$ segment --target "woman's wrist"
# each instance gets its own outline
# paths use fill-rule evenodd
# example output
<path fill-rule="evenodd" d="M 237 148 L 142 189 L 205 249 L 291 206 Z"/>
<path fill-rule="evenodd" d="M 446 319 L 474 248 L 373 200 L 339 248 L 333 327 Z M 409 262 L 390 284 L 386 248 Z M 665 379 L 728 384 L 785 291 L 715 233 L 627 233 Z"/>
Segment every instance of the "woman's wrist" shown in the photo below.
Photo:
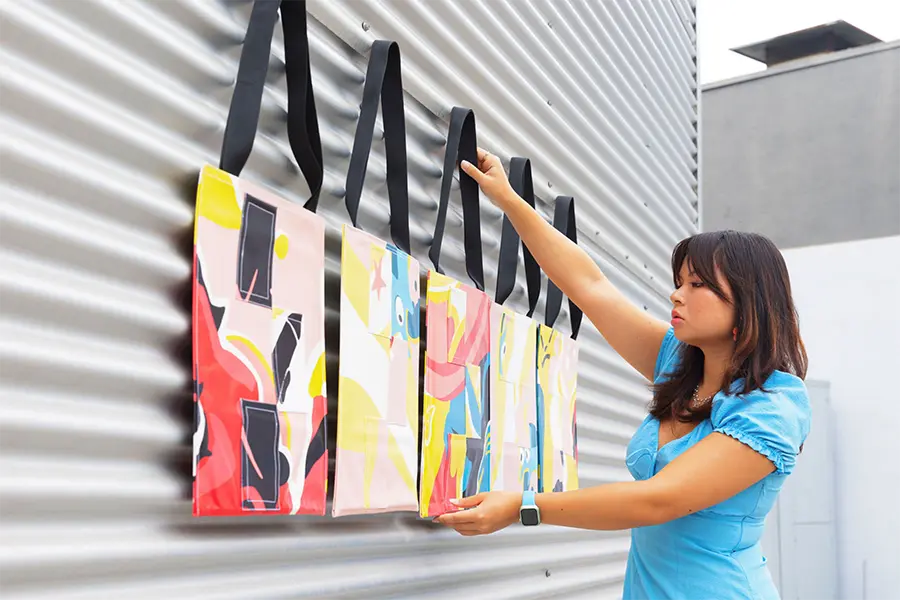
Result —
<path fill-rule="evenodd" d="M 523 502 L 523 494 L 520 492 L 504 492 L 506 499 L 506 505 L 507 509 L 506 514 L 506 520 L 511 523 L 516 523 L 520 521 L 520 512 Z"/>
<path fill-rule="evenodd" d="M 505 213 L 516 208 L 519 203 L 524 203 L 524 200 L 521 199 L 511 186 L 506 186 L 494 199 L 495 204 Z"/>

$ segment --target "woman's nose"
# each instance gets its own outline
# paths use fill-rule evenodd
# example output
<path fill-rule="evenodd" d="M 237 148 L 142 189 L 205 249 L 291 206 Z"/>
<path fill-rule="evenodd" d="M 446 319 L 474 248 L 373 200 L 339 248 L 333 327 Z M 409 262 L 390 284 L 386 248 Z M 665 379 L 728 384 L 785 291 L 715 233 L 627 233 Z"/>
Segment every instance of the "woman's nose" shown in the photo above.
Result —
<path fill-rule="evenodd" d="M 681 288 L 676 288 L 670 296 L 670 301 L 674 304 L 681 304 L 682 302 Z"/>

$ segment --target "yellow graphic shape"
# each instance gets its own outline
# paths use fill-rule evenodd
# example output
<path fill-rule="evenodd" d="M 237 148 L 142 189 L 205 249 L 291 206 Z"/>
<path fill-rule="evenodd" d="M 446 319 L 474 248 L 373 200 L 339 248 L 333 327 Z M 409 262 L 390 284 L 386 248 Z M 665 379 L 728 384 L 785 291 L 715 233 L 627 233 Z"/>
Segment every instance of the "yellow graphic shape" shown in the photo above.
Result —
<path fill-rule="evenodd" d="M 496 400 L 492 399 L 491 406 L 491 428 L 490 435 L 494 436 L 499 442 L 496 446 L 491 448 L 491 462 L 490 489 L 494 491 L 497 478 L 502 468 L 504 457 L 503 458 L 506 421 L 506 416 L 507 404 L 510 400 L 507 396 L 508 391 L 511 386 L 505 382 L 498 380 L 495 392 L 496 396 Z"/>
<path fill-rule="evenodd" d="M 545 398 L 551 393 L 550 370 L 550 361 L 554 357 L 560 354 L 558 338 L 555 330 L 540 324 L 538 351 L 538 382 L 544 392 Z"/>
<path fill-rule="evenodd" d="M 283 417 L 286 429 L 286 438 L 285 443 L 288 450 L 291 450 L 291 439 L 292 441 L 291 432 L 291 426 L 290 419 L 286 413 L 279 411 L 279 417 Z"/>
<path fill-rule="evenodd" d="M 368 455 L 367 432 L 369 420 L 379 421 L 381 417 L 376 406 L 367 392 L 359 383 L 352 379 L 341 377 L 339 383 L 342 391 L 339 410 L 341 414 L 350 414 L 354 416 L 353 420 L 338 419 L 338 442 L 341 447 L 348 450 Z M 373 433 L 373 443 L 377 438 Z M 348 427 L 352 428 L 348 431 L 344 431 Z"/>
<path fill-rule="evenodd" d="M 380 419 L 376 417 L 366 417 L 364 424 L 364 444 L 365 448 L 364 455 L 365 459 L 364 470 L 363 499 L 363 507 L 367 509 L 371 508 L 371 486 L 374 473 L 378 441 L 379 425 Z"/>
<path fill-rule="evenodd" d="M 273 384 L 274 384 L 274 374 L 270 365 L 266 357 L 252 341 L 243 336 L 237 335 L 229 335 L 225 338 L 234 345 L 243 345 L 258 358 Z"/>
<path fill-rule="evenodd" d="M 467 440 L 466 436 L 455 434 L 449 434 L 450 448 L 450 463 L 449 476 L 456 479 L 456 484 L 455 497 L 460 499 L 463 495 L 464 485 L 463 479 L 467 448 Z"/>
<path fill-rule="evenodd" d="M 429 394 L 425 394 L 423 408 L 422 477 L 420 491 L 421 498 L 420 507 L 420 513 L 422 517 L 427 517 L 430 500 L 434 492 L 434 485 L 442 460 L 445 450 L 445 443 L 443 435 L 450 406 L 449 402 L 439 401 Z"/>
<path fill-rule="evenodd" d="M 400 446 L 392 432 L 388 429 L 388 449 L 389 457 L 397 469 L 401 476 L 409 491 L 415 496 L 416 490 L 416 483 L 412 473 L 410 473 L 406 462 L 403 457 Z"/>
<path fill-rule="evenodd" d="M 326 373 L 325 360 L 325 354 L 323 351 L 319 356 L 319 357 L 311 375 L 308 388 L 309 397 L 314 398 L 320 395 L 324 395 Z"/>
<path fill-rule="evenodd" d="M 279 234 L 274 243 L 274 251 L 276 255 L 279 259 L 284 259 L 288 252 L 289 246 L 289 242 L 288 237 L 284 234 Z"/>
<path fill-rule="evenodd" d="M 224 172 L 207 165 L 202 170 L 198 188 L 196 214 L 198 218 L 202 217 L 225 229 L 241 229 L 242 214 L 230 176 Z M 195 227 L 195 245 L 197 243 Z"/>
<path fill-rule="evenodd" d="M 481 370 L 480 365 L 466 364 L 466 378 L 464 391 L 465 411 L 466 421 L 465 425 L 466 429 L 466 437 L 473 438 L 481 438 L 480 430 L 481 416 L 472 414 L 472 402 L 479 410 L 479 414 L 484 409 L 482 401 L 481 388 Z M 472 389 L 471 393 L 469 389 L 470 382 Z"/>

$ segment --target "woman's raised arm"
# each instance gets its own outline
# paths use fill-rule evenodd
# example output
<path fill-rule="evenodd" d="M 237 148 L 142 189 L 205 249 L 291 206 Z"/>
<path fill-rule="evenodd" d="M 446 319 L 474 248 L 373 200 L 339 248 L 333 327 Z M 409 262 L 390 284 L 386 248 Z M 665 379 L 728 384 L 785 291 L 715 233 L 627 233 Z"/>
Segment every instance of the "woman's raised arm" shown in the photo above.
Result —
<path fill-rule="evenodd" d="M 464 160 L 460 167 L 478 183 L 484 193 L 505 213 L 540 266 L 554 284 L 581 309 L 616 352 L 648 379 L 652 381 L 656 358 L 662 341 L 668 329 L 667 324 L 651 316 L 633 304 L 609 282 L 598 266 L 585 251 L 548 223 L 513 191 L 499 158 L 479 149 L 479 164 L 477 168 Z"/>

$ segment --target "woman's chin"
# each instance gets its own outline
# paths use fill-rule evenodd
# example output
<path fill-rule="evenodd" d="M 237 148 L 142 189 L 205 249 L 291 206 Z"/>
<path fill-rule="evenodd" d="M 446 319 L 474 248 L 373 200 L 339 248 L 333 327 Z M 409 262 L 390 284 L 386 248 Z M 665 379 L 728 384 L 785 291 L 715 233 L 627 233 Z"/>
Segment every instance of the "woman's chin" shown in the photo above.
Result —
<path fill-rule="evenodd" d="M 690 327 L 685 325 L 683 321 L 678 325 L 673 324 L 673 331 L 674 337 L 684 344 L 695 346 L 699 345 L 700 340 L 696 334 L 696 332 L 691 331 Z"/>

